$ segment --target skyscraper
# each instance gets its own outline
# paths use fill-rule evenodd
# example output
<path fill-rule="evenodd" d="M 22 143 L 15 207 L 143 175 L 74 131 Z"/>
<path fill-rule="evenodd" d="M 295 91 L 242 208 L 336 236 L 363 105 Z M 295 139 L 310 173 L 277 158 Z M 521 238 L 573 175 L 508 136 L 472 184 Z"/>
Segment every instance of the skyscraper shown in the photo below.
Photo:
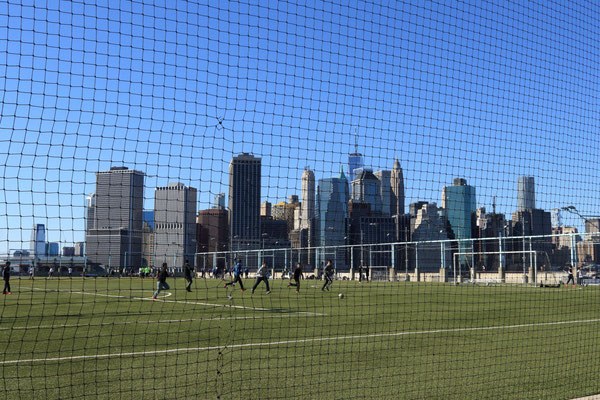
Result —
<path fill-rule="evenodd" d="M 527 210 L 531 210 L 535 209 L 535 182 L 534 177 L 528 176 L 523 176 L 518 178 L 518 194 L 517 192 L 518 200 L 517 209 L 518 211 Z"/>
<path fill-rule="evenodd" d="M 87 208 L 86 213 L 86 230 L 94 229 L 96 220 L 95 217 L 96 201 L 95 194 L 90 194 L 86 199 L 86 204 Z"/>
<path fill-rule="evenodd" d="M 44 224 L 35 224 L 33 228 L 32 234 L 31 247 L 31 254 L 36 257 L 42 256 L 46 256 L 46 232 Z"/>
<path fill-rule="evenodd" d="M 317 188 L 316 215 L 317 223 L 316 225 L 318 246 L 342 246 L 346 244 L 346 229 L 348 214 L 348 206 L 349 194 L 348 183 L 342 168 L 339 177 L 321 179 Z M 326 248 L 318 251 L 317 256 L 317 266 L 322 267 L 329 258 L 333 261 L 336 268 L 344 268 L 346 264 L 344 248 Z"/>
<path fill-rule="evenodd" d="M 557 208 L 553 208 L 551 211 L 551 223 L 553 228 L 556 227 L 560 227 L 564 224 L 562 224 L 562 219 L 561 210 Z"/>
<path fill-rule="evenodd" d="M 462 240 L 472 238 L 472 215 L 476 209 L 476 194 L 475 187 L 468 185 L 466 180 L 461 178 L 455 178 L 452 186 L 447 186 L 443 188 L 442 201 L 442 207 L 446 210 L 446 214 L 456 239 L 461 240 L 459 243 L 459 251 L 462 253 L 473 253 L 473 246 L 471 242 Z M 468 254 L 461 254 L 460 259 L 460 263 L 472 266 L 473 256 Z"/>
<path fill-rule="evenodd" d="M 233 251 L 246 248 L 247 249 L 258 248 L 260 245 L 260 239 L 261 231 L 260 227 L 261 191 L 261 159 L 247 153 L 242 153 L 238 156 L 233 158 L 229 166 L 229 217 L 230 233 Z"/>
<path fill-rule="evenodd" d="M 298 204 L 290 203 L 283 201 L 272 205 L 271 212 L 271 216 L 276 220 L 283 220 L 286 222 L 287 230 L 288 232 L 294 229 L 294 214 Z"/>
<path fill-rule="evenodd" d="M 225 193 L 219 193 L 214 196 L 214 203 L 213 208 L 224 209 L 225 207 Z"/>
<path fill-rule="evenodd" d="M 194 255 L 196 251 L 196 214 L 197 192 L 196 188 L 186 186 L 181 183 L 170 183 L 165 187 L 156 187 L 155 192 L 154 231 L 155 261 L 156 265 L 162 265 L 165 261 L 170 267 L 182 268 L 186 259 L 194 266 Z"/>
<path fill-rule="evenodd" d="M 198 254 L 197 266 L 202 268 L 216 266 L 222 269 L 225 265 L 224 252 L 229 251 L 229 237 L 228 210 L 224 208 L 213 208 L 205 210 L 199 210 L 197 216 L 197 253 L 216 252 L 221 252 L 221 254 L 206 255 L 202 254 Z"/>
<path fill-rule="evenodd" d="M 144 179 L 144 173 L 123 167 L 113 167 L 108 171 L 96 172 L 96 190 L 95 194 L 88 204 L 88 216 L 92 216 L 92 221 L 88 220 L 88 228 L 86 234 L 86 243 L 87 257 L 90 263 L 94 263 L 114 268 L 141 266 L 142 234 L 142 222 Z"/>
<path fill-rule="evenodd" d="M 368 203 L 370 206 L 371 213 L 380 213 L 383 211 L 381 194 L 381 183 L 370 169 L 365 168 L 352 182 L 352 201 Z"/>
<path fill-rule="evenodd" d="M 354 170 L 356 169 L 363 168 L 363 155 L 357 152 L 355 152 L 348 155 L 348 163 L 349 169 L 348 174 L 350 182 L 351 182 L 355 179 Z"/>
<path fill-rule="evenodd" d="M 395 203 L 395 197 L 391 185 L 391 171 L 387 170 L 381 170 L 374 173 L 375 177 L 380 181 L 380 194 L 383 214 L 388 215 L 395 215 L 397 207 Z"/>
<path fill-rule="evenodd" d="M 413 222 L 414 228 L 412 234 L 412 240 L 417 241 L 431 241 L 444 240 L 448 239 L 445 225 L 444 210 L 438 209 L 436 203 L 426 203 L 418 210 Z M 440 243 L 430 243 L 425 246 L 416 247 L 417 254 L 415 258 L 415 263 L 418 259 L 418 266 L 421 271 L 437 271 L 441 267 L 446 268 L 451 266 L 452 260 L 450 252 L 450 247 Z"/>
<path fill-rule="evenodd" d="M 358 134 L 359 133 L 355 132 L 355 148 L 354 153 L 349 154 L 348 159 L 348 166 L 349 170 L 348 172 L 349 182 L 352 182 L 355 178 L 355 169 L 363 168 L 363 155 L 358 152 Z"/>
<path fill-rule="evenodd" d="M 313 171 L 305 167 L 301 180 L 301 218 L 300 229 L 310 229 L 310 221 L 315 217 L 315 177 Z"/>
<path fill-rule="evenodd" d="M 392 215 L 400 215 L 404 214 L 405 210 L 405 195 L 403 175 L 403 171 L 397 158 L 393 166 L 391 173 L 390 183 L 392 192 L 392 209 L 393 207 Z"/>

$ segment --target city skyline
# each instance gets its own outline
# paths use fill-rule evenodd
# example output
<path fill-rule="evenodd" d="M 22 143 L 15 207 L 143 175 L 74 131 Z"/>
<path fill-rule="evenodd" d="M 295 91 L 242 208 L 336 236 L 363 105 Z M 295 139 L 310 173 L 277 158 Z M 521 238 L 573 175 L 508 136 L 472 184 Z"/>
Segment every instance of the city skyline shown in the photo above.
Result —
<path fill-rule="evenodd" d="M 528 176 L 519 176 L 515 183 L 516 189 L 515 191 L 517 195 L 513 209 L 509 206 L 505 208 L 508 210 L 505 214 L 510 215 L 513 211 L 518 210 L 519 206 L 520 197 L 522 181 L 523 178 L 530 180 L 534 179 L 534 177 Z M 442 187 L 440 193 L 440 199 L 433 198 L 425 199 L 415 199 L 414 201 L 418 202 L 422 201 L 426 201 L 430 203 L 439 203 L 441 198 L 441 202 L 443 205 L 443 191 L 444 187 Z M 301 186 L 298 188 L 291 188 L 283 198 L 286 199 L 289 195 L 294 194 L 301 192 Z M 575 220 L 575 223 L 571 224 L 570 226 L 578 227 L 580 232 L 583 231 L 584 221 Z M 65 244 L 72 244 L 74 245 L 80 242 L 85 241 L 83 237 L 81 239 L 73 241 L 58 241 L 58 243 Z M 392 169 L 384 169 L 376 172 L 385 171 L 393 171 L 396 166 L 396 164 L 401 165 L 396 158 L 393 164 Z M 361 170 L 366 170 L 372 174 L 372 168 L 365 166 Z M 261 196 L 261 202 L 265 201 L 269 201 L 271 199 Z M 125 167 L 116 167 L 114 166 L 110 169 L 128 169 Z M 200 210 L 200 199 L 196 202 L 197 204 L 197 209 Z M 89 197 L 86 197 L 86 201 L 90 202 L 95 200 Z M 156 188 L 145 187 L 145 192 L 149 189 L 155 190 Z M 207 209 L 213 206 L 214 201 L 204 209 Z M 46 226 L 46 235 L 50 237 L 48 228 Z M 405 192 L 411 189 L 404 186 L 404 192 Z M 477 202 L 476 206 L 486 206 Z M 530 184 L 529 187 L 534 188 L 535 184 Z M 218 193 L 214 196 L 222 196 L 222 193 Z M 149 199 L 145 197 L 144 200 L 146 204 Z M 12 250 L 21 249 L 17 247 L 13 247 Z M 535 189 L 533 189 L 532 195 L 535 196 Z M 340 164 L 340 168 L 344 169 L 344 165 Z M 351 183 L 349 180 L 348 183 L 349 187 L 351 187 Z M 280 199 L 276 198 L 272 201 L 274 202 Z M 143 209 L 145 211 L 147 210 L 145 205 Z M 155 207 L 153 203 L 151 210 Z M 89 213 L 89 208 L 85 211 Z M 352 189 L 349 193 L 353 194 Z M 227 200 L 229 197 L 227 194 L 226 196 Z M 199 195 L 203 192 L 199 191 Z M 92 196 L 96 195 L 92 192 Z M 314 174 L 313 170 L 310 171 L 315 175 Z M 245 153 L 239 153 L 242 154 L 247 154 Z M 322 175 L 325 177 L 325 174 Z M 87 217 L 89 218 L 89 214 Z M 88 220 L 89 225 L 89 219 Z"/>
<path fill-rule="evenodd" d="M 369 168 L 362 168 L 355 179 L 353 190 L 349 191 L 349 183 L 343 173 L 343 166 L 340 166 L 340 173 L 339 178 L 325 178 L 319 179 L 319 186 L 316 187 L 323 193 L 320 186 L 324 187 L 325 192 L 329 191 L 332 193 L 326 196 L 330 198 L 327 202 L 331 203 L 331 196 L 336 191 L 338 192 L 346 190 L 347 194 L 345 203 L 342 207 L 347 210 L 348 208 L 348 202 L 351 194 L 353 201 L 366 202 L 374 207 L 371 211 L 382 216 L 389 215 L 393 215 L 393 210 L 401 208 L 401 198 L 396 205 L 388 204 L 388 211 L 376 205 L 382 206 L 382 202 L 383 198 L 390 195 L 382 190 L 383 182 L 382 177 L 385 177 L 385 181 L 391 192 L 391 181 L 388 176 L 391 171 L 378 171 L 377 177 L 372 173 Z M 444 186 L 442 189 L 442 206 L 439 210 L 447 217 L 451 228 L 453 228 L 456 239 L 470 239 L 470 233 L 466 234 L 462 233 L 468 224 L 468 232 L 470 232 L 471 219 L 476 207 L 478 211 L 477 223 L 478 225 L 481 217 L 479 213 L 480 208 L 477 206 L 474 188 L 468 185 L 465 179 L 461 178 L 454 178 L 452 186 Z M 327 246 L 348 244 L 345 235 L 349 233 L 350 227 L 346 225 L 346 220 L 348 216 L 348 211 L 340 212 L 339 206 L 333 205 L 327 205 L 322 200 L 318 200 L 324 196 L 317 193 L 315 204 L 316 210 L 320 209 L 325 210 L 322 215 L 316 214 L 314 230 L 317 236 L 317 244 Z M 185 209 L 191 209 L 190 222 L 196 217 L 195 211 L 196 201 L 196 188 L 189 188 L 178 182 L 174 182 L 165 187 L 159 187 L 155 188 L 156 197 L 155 202 L 155 210 L 151 211 L 152 215 L 158 215 L 160 220 L 160 215 L 171 213 L 176 210 L 180 210 L 183 205 Z M 88 219 L 88 230 L 93 229 L 110 229 L 114 225 L 123 225 L 123 218 L 131 222 L 131 211 L 121 210 L 119 205 L 120 212 L 116 213 L 106 204 L 132 204 L 131 201 L 125 201 L 114 198 L 110 200 L 106 199 L 101 195 L 99 203 L 100 213 L 112 218 L 103 222 L 106 226 L 97 225 L 102 222 L 98 220 L 98 195 L 95 193 L 86 198 L 88 206 L 88 218 L 92 218 L 92 224 Z M 230 168 L 230 185 L 236 181 L 240 181 L 253 180 L 258 178 L 253 186 L 260 187 L 260 158 L 257 158 L 250 154 L 243 153 L 231 159 Z M 433 240 L 448 239 L 448 236 L 439 236 L 435 229 L 432 230 L 432 214 L 428 212 L 427 217 L 420 217 L 421 213 L 433 207 L 434 214 L 438 212 L 435 203 L 429 203 L 421 201 L 416 203 L 418 208 L 411 211 L 413 217 L 418 219 L 415 221 L 413 239 L 418 240 Z M 536 235 L 550 233 L 549 223 L 547 228 L 542 229 L 535 224 L 535 228 L 530 221 L 527 225 L 523 225 L 528 218 L 532 221 L 536 220 L 541 221 L 541 215 L 547 215 L 548 221 L 550 221 L 550 213 L 542 210 L 519 210 L 520 197 L 516 210 L 512 215 L 513 225 L 513 229 L 520 229 L 521 235 Z M 119 178 L 119 180 L 114 182 L 113 176 L 124 176 L 124 174 L 132 176 L 143 176 L 143 172 L 133 170 L 129 170 L 125 167 L 113 167 L 108 171 L 100 171 L 96 173 L 97 176 L 104 179 L 103 181 L 98 180 L 97 185 L 97 191 L 104 193 L 112 193 L 116 189 L 115 193 L 122 192 L 122 188 L 123 180 Z M 175 221 L 173 218 L 167 218 L 163 224 L 159 221 L 158 225 L 175 225 L 180 225 L 184 227 L 184 231 L 178 232 L 173 236 L 176 241 L 182 238 L 184 243 L 190 242 L 185 231 L 190 231 L 194 230 L 193 240 L 195 246 L 187 248 L 184 244 L 181 252 L 180 259 L 174 263 L 179 265 L 186 255 L 196 253 L 196 248 L 195 244 L 197 235 L 195 228 L 185 228 L 189 224 Z M 193 190 L 193 197 L 189 198 L 190 207 L 187 206 L 188 200 L 187 194 L 184 196 L 186 200 L 182 202 L 179 195 L 172 199 L 174 201 L 172 207 L 168 206 L 168 195 L 161 203 L 158 195 L 163 193 L 168 194 L 178 192 L 183 189 L 186 193 Z M 311 198 L 309 184 L 305 189 L 304 184 L 305 178 L 314 179 L 314 173 L 306 167 L 301 177 L 303 178 L 302 196 L 303 200 L 307 194 L 307 198 Z M 313 228 L 312 221 L 307 225 L 302 226 L 302 211 L 297 215 L 292 214 L 292 225 L 287 229 L 294 229 L 294 223 L 299 226 L 295 229 L 302 228 L 306 229 Z M 153 235 L 153 243 L 156 243 L 158 248 L 164 240 L 160 240 L 160 229 L 155 229 Z M 247 177 L 235 178 L 236 170 L 235 165 L 238 165 L 237 170 L 242 172 L 246 170 L 252 174 Z M 452 189 L 459 189 L 461 188 L 470 188 L 471 194 L 467 194 L 463 200 L 463 195 Z M 258 239 L 254 238 L 255 239 L 249 238 L 239 238 L 243 242 L 254 241 L 255 243 L 247 248 L 252 248 L 258 246 Z M 518 190 L 522 190 L 522 181 L 527 180 L 532 181 L 532 177 L 520 177 L 517 181 Z M 218 194 L 220 200 L 216 201 L 212 208 L 221 208 L 220 206 L 223 202 L 223 194 Z M 163 249 L 156 254 L 169 254 L 170 243 L 165 243 L 168 245 Z M 467 243 L 465 248 L 461 247 L 461 251 L 474 251 L 473 246 Z M 257 164 L 259 167 L 251 172 L 244 165 L 252 165 Z M 335 189 L 338 185 L 338 179 L 344 182 L 345 189 Z M 367 180 L 377 182 L 375 186 L 363 186 Z M 424 230 L 423 226 L 418 227 L 424 223 L 418 222 L 420 219 L 427 220 L 427 229 Z M 146 221 L 148 212 L 141 209 L 135 213 L 143 214 Z M 298 202 L 298 196 L 290 195 L 290 202 Z M 398 169 L 400 166 L 398 160 L 394 160 L 393 169 Z M 532 196 L 535 190 L 533 182 L 528 189 Z M 540 216 L 535 217 L 526 213 L 530 211 L 540 213 Z M 286 208 L 288 203 L 284 201 L 275 206 Z M 132 250 L 130 245 L 124 254 L 132 254 Z M 378 224 L 384 221 L 371 218 L 370 220 L 374 221 Z M 369 227 L 363 228 L 361 224 L 360 232 L 364 229 L 373 230 Z M 256 212 L 262 206 L 255 204 Z M 111 224 L 111 220 L 117 217 L 115 224 Z M 333 221 L 341 216 L 340 223 Z M 379 235 L 376 230 L 369 235 Z M 260 189 L 255 197 L 260 198 Z M 159 203 L 165 206 L 156 208 Z M 143 264 L 148 266 L 148 262 L 146 259 Z M 249 224 L 249 220 L 242 218 L 245 222 Z M 247 193 L 248 189 L 243 189 L 242 192 Z M 333 232 L 327 231 L 327 235 L 323 232 L 328 229 Z M 67 247 L 62 250 L 67 251 L 71 247 Z M 323 262 L 317 256 L 317 262 Z M 465 261 L 465 257 L 461 257 L 461 262 Z M 157 221 L 156 220 L 148 222 L 153 224 Z M 332 197 L 336 198 L 340 196 L 336 194 Z M 156 252 L 156 248 L 153 247 L 152 252 Z M 113 265 L 117 266 L 120 264 L 113 262 Z M 304 209 L 310 204 L 304 204 Z M 195 221 L 189 223 L 195 226 Z M 427 254 L 422 254 L 423 257 L 428 257 Z M 93 256 L 88 259 L 93 262 Z M 110 183 L 114 183 L 112 190 Z M 198 212 L 198 219 L 202 213 Z M 403 190 L 404 186 L 397 189 Z M 336 259 L 336 263 L 342 261 Z M 108 177 L 110 178 L 107 180 L 103 178 Z M 330 210 L 337 210 L 335 213 Z M 58 243 L 51 243 L 57 246 Z M 107 209 L 111 211 L 107 214 Z M 54 254 L 59 254 L 57 250 Z M 310 238 L 313 234 L 309 233 Z M 339 238 L 335 239 L 336 234 Z M 303 209 L 299 207 L 298 211 Z M 294 222 L 295 218 L 299 220 Z M 39 228 L 41 225 L 35 225 Z M 129 185 L 134 184 L 132 181 Z M 239 169 L 239 167 L 247 169 Z M 169 189 L 177 189 L 175 191 Z M 184 214 L 188 212 L 184 210 Z M 124 211 L 126 215 L 123 217 Z M 523 230 L 527 228 L 527 232 Z M 121 250 L 121 258 L 123 254 Z M 77 242 L 76 246 L 80 245 Z M 175 252 L 172 256 L 175 257 Z M 341 240 L 342 236 L 344 240 Z M 140 254 L 142 249 L 140 248 Z M 170 261 L 165 259 L 164 261 Z"/>

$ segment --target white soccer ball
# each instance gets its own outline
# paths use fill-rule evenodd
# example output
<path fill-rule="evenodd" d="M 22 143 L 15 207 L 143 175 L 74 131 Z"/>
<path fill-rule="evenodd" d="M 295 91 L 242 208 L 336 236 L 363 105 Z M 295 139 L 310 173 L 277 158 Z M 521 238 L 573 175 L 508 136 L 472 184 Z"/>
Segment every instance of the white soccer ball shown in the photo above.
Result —
<path fill-rule="evenodd" d="M 342 299 L 344 298 L 344 294 L 343 293 L 339 293 L 338 296 L 341 300 Z"/>

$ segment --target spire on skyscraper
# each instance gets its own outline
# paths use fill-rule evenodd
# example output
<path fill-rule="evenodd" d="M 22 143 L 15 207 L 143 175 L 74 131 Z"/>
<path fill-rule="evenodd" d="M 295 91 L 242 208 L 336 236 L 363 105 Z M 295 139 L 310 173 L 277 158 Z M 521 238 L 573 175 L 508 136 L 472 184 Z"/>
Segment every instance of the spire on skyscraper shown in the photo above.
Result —
<path fill-rule="evenodd" d="M 347 180 L 347 179 L 344 173 L 343 169 L 343 165 L 341 164 L 340 164 L 340 174 L 339 179 L 342 179 Z"/>
<path fill-rule="evenodd" d="M 405 195 L 403 173 L 401 166 L 397 158 L 393 165 L 390 182 L 392 191 L 392 200 L 395 205 L 394 209 L 396 215 L 400 215 L 404 214 L 405 210 Z"/>

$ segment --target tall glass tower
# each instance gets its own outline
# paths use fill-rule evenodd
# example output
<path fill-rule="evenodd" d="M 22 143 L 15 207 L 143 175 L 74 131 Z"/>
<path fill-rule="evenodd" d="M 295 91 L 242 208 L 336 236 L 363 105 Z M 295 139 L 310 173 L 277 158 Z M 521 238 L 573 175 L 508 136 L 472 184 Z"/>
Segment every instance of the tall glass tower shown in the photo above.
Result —
<path fill-rule="evenodd" d="M 446 209 L 447 217 L 457 240 L 472 239 L 472 215 L 476 208 L 476 194 L 475 187 L 468 185 L 466 180 L 461 178 L 455 178 L 452 186 L 447 186 L 443 188 L 442 201 L 442 207 Z M 459 241 L 459 247 L 460 253 L 473 253 L 473 245 L 471 241 Z M 461 254 L 459 257 L 460 263 L 468 267 L 472 266 L 473 254 Z"/>
<path fill-rule="evenodd" d="M 523 176 L 518 178 L 518 194 L 517 192 L 518 199 L 517 210 L 520 211 L 527 210 L 531 210 L 535 209 L 535 181 L 534 177 L 528 176 Z"/>
<path fill-rule="evenodd" d="M 339 177 L 320 179 L 317 189 L 316 215 L 317 221 L 317 236 L 318 246 L 322 247 L 337 246 L 342 246 L 346 244 L 346 229 L 348 214 L 348 209 L 349 193 L 348 182 L 342 170 Z M 345 248 L 322 248 L 317 253 L 317 267 L 324 267 L 326 259 L 331 259 L 337 269 L 346 267 Z"/>
<path fill-rule="evenodd" d="M 348 162 L 349 172 L 348 170 L 349 181 L 351 182 L 355 179 L 354 170 L 356 169 L 363 168 L 363 155 L 357 152 L 355 152 L 348 155 Z"/>
<path fill-rule="evenodd" d="M 232 159 L 229 166 L 229 221 L 232 250 L 254 249 L 259 247 L 260 243 L 261 228 L 260 221 L 261 177 L 261 158 L 259 158 L 247 153 L 242 153 Z"/>
<path fill-rule="evenodd" d="M 31 245 L 32 255 L 37 257 L 46 255 L 46 233 L 44 224 L 35 224 L 32 233 L 32 238 Z"/>

